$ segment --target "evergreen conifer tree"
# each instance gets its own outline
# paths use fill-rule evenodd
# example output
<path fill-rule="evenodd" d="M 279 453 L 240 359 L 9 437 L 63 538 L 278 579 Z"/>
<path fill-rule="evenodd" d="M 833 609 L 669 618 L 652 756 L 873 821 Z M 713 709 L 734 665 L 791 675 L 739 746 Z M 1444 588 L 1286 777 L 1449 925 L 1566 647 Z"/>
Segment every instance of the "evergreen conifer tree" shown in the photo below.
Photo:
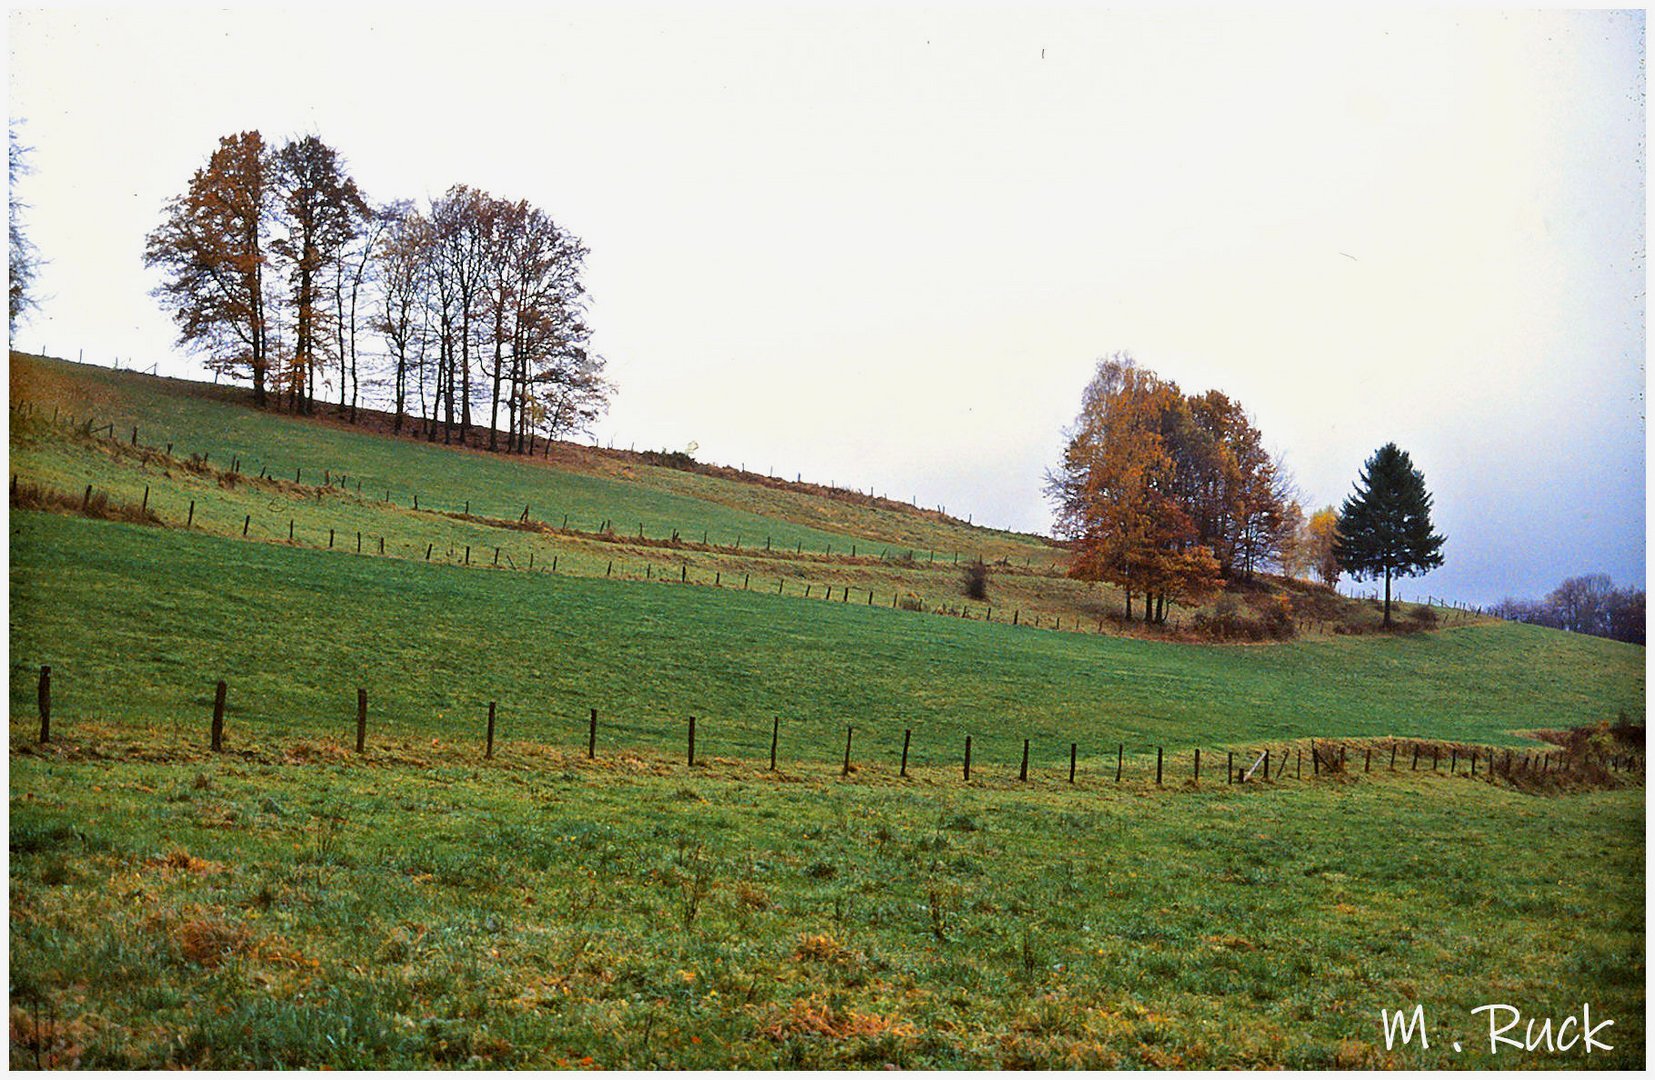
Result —
<path fill-rule="evenodd" d="M 1345 500 L 1340 511 L 1334 555 L 1340 567 L 1358 579 L 1383 577 L 1385 584 L 1384 625 L 1389 628 L 1392 576 L 1412 576 L 1443 565 L 1441 550 L 1445 538 L 1433 531 L 1430 516 L 1432 501 L 1421 472 L 1414 468 L 1408 454 L 1389 442 L 1366 460 L 1353 494 Z"/>

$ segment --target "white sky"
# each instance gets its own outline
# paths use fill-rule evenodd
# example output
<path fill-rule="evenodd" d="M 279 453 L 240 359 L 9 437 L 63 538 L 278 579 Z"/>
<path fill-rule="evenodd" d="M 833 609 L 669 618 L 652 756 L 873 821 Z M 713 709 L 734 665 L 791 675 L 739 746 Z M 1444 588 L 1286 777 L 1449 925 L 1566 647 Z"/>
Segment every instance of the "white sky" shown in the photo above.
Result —
<path fill-rule="evenodd" d="M 45 257 L 39 312 L 19 328 L 19 347 L 192 374 L 141 264 L 143 238 L 223 134 L 256 127 L 272 141 L 312 131 L 342 151 L 373 198 L 426 197 L 459 181 L 542 206 L 590 245 L 591 324 L 619 391 L 598 434 L 620 446 L 699 448 L 698 457 L 909 497 L 988 523 L 1044 531 L 1051 519 L 1039 489 L 1096 358 L 1120 348 L 1190 391 L 1218 387 L 1245 404 L 1316 506 L 1342 499 L 1366 456 L 1389 439 L 1409 450 L 1434 492 L 1448 565 L 1402 590 L 1482 601 L 1543 593 L 1568 574 L 1595 571 L 1644 584 L 1644 18 L 1642 12 L 1110 12 L 1090 6 L 767 5 L 355 8 L 333 4 L 294 8 L 9 11 L 9 111 L 33 149 L 26 227 Z"/>

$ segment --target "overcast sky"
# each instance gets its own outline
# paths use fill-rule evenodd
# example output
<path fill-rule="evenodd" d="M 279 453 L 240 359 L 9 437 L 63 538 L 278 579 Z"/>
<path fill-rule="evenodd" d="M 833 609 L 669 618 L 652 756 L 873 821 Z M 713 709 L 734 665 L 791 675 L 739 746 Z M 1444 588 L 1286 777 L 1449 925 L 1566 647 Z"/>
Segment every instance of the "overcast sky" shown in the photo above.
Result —
<path fill-rule="evenodd" d="M 1097 358 L 1121 348 L 1188 391 L 1218 388 L 1243 402 L 1315 507 L 1343 499 L 1365 457 L 1387 440 L 1408 449 L 1434 492 L 1447 566 L 1402 589 L 1479 601 L 1543 593 L 1566 575 L 1593 571 L 1644 584 L 1644 20 L 1642 12 L 1112 13 L 1092 6 L 602 5 L 353 9 L 331 5 L 284 8 L 9 11 L 9 113 L 33 148 L 26 229 L 45 257 L 39 311 L 19 328 L 18 347 L 198 374 L 149 291 L 142 239 L 224 134 L 256 127 L 271 141 L 313 132 L 339 149 L 373 198 L 430 197 L 459 182 L 540 205 L 589 244 L 590 319 L 619 391 L 597 434 L 621 446 L 699 448 L 697 457 L 917 499 L 990 524 L 1045 531 L 1051 516 L 1039 489 Z"/>

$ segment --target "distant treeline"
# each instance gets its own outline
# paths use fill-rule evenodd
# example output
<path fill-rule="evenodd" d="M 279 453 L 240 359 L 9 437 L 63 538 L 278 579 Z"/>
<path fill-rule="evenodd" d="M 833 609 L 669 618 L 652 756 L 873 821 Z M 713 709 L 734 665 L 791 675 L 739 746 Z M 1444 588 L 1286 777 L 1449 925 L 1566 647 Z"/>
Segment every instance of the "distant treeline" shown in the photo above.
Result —
<path fill-rule="evenodd" d="M 1614 586 L 1608 575 L 1592 574 L 1567 579 L 1540 601 L 1507 597 L 1491 609 L 1492 614 L 1505 619 L 1639 644 L 1645 644 L 1645 592 L 1641 589 Z"/>

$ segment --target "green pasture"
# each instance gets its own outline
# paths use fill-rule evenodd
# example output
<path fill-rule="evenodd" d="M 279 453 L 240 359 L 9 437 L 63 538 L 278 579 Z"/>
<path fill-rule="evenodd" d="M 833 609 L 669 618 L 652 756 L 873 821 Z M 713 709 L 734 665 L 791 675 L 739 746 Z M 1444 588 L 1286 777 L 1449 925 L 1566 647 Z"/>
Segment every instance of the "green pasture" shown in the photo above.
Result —
<path fill-rule="evenodd" d="M 688 716 L 696 715 L 705 756 L 767 756 L 772 718 L 783 718 L 787 757 L 830 761 L 842 755 L 844 728 L 852 725 L 859 760 L 891 764 L 909 728 L 916 762 L 955 761 L 970 733 L 981 769 L 1017 762 L 1025 737 L 1042 768 L 1066 762 L 1071 741 L 1095 775 L 1125 742 L 1128 754 L 1251 747 L 1304 738 L 1414 737 L 1510 745 L 1523 733 L 1643 714 L 1643 650 L 1632 646 L 1509 624 L 1486 624 L 1425 635 L 1343 638 L 1261 647 L 1172 645 L 1096 635 L 1049 633 L 912 612 L 708 587 L 481 570 L 296 548 L 23 511 L 11 519 L 11 706 L 14 717 L 33 710 L 38 665 L 52 665 L 58 714 L 144 728 L 173 727 L 199 741 L 215 681 L 231 685 L 230 726 L 238 740 L 341 732 L 354 717 L 356 687 L 369 689 L 375 730 L 475 737 L 491 699 L 508 736 L 561 745 L 584 741 L 589 708 L 599 709 L 606 746 L 680 747 Z"/>
<path fill-rule="evenodd" d="M 1190 791 L 977 787 L 619 770 L 573 758 L 370 767 L 345 762 L 271 763 L 201 755 L 193 762 L 20 755 L 14 741 L 11 787 L 11 1064 L 15 1067 L 423 1068 L 436 1067 L 658 1068 L 1639 1067 L 1644 1065 L 1644 806 L 1641 788 L 1546 798 L 1430 775 Z M 1469 1010 L 1497 1000 L 1558 1021 L 1589 1003 L 1611 1053 L 1488 1053 L 1486 1023 Z M 1426 1007 L 1431 1046 L 1385 1048 L 1378 1011 Z"/>
<path fill-rule="evenodd" d="M 612 475 L 553 467 L 538 459 L 447 447 L 410 437 L 395 438 L 249 407 L 243 391 L 12 354 L 12 404 L 32 403 L 38 419 L 94 419 L 98 425 L 113 424 L 116 436 L 128 440 L 135 426 L 142 445 L 172 449 L 175 455 L 203 454 L 223 468 L 239 458 L 242 473 L 257 477 L 263 469 L 276 477 L 316 485 L 325 476 L 347 476 L 349 489 L 366 497 L 428 508 L 515 520 L 528 505 L 534 517 L 590 533 L 607 521 L 618 534 L 668 539 L 673 533 L 714 544 L 760 547 L 769 539 L 774 549 L 847 552 L 853 544 L 970 554 L 982 551 L 1051 562 L 1053 550 L 1027 538 L 939 523 L 934 519 L 645 465 L 607 466 Z M 94 481 L 58 461 L 54 474 L 75 488 Z M 51 452 L 29 445 L 45 466 Z"/>
<path fill-rule="evenodd" d="M 1165 1068 L 1640 1067 L 1644 1066 L 1644 797 L 1639 774 L 1528 784 L 1357 757 L 1391 738 L 1534 751 L 1533 733 L 1645 716 L 1643 648 L 1438 610 L 1430 633 L 1372 635 L 1370 607 L 1281 582 L 1240 597 L 1291 589 L 1300 640 L 1253 646 L 1189 644 L 1096 632 L 1119 594 L 1053 575 L 1049 546 L 897 510 L 590 456 L 576 469 L 395 439 L 244 408 L 233 392 L 13 355 L 12 414 L 10 553 L 10 1064 L 16 1068 Z M 1589 1003 L 1613 1052 L 1491 1055 L 1476 1006 L 1494 1001 L 1560 1020 Z M 280 476 L 264 484 L 130 453 L 49 422 L 52 407 L 87 412 L 144 442 Z M 1350 747 L 1347 774 L 1290 771 L 1270 783 L 1226 784 L 1225 769 L 1268 748 L 1300 755 L 1314 739 Z M 537 521 L 700 541 L 744 547 L 709 551 L 511 526 L 526 504 Z M 989 580 L 994 617 L 962 596 L 953 549 L 1006 558 Z M 1385 1048 L 1379 1009 L 1427 1011 L 1431 1047 Z M 128 524 L 78 512 L 86 485 L 122 504 L 148 499 L 161 524 Z M 207 750 L 217 680 L 228 684 L 224 754 Z M 51 666 L 52 742 L 37 746 L 39 674 Z M 364 753 L 354 751 L 358 687 L 369 695 Z M 483 756 L 489 703 L 497 716 L 493 757 Z M 352 478 L 344 489 L 315 486 L 323 469 Z M 697 766 L 684 760 L 693 715 Z"/>

